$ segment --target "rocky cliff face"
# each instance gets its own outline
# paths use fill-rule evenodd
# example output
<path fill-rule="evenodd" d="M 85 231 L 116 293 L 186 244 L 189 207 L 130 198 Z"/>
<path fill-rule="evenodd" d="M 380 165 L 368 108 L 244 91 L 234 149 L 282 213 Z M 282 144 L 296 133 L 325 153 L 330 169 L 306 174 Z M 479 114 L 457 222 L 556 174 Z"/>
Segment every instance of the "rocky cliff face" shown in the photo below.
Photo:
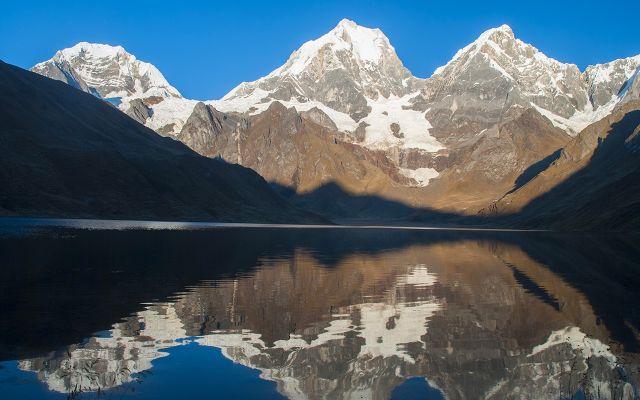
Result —
<path fill-rule="evenodd" d="M 220 112 L 212 107 L 201 102 L 196 104 L 192 113 L 187 120 L 176 138 L 202 154 L 211 155 L 216 155 L 217 151 L 225 146 L 226 141 L 233 140 L 232 133 L 239 129 L 241 124 L 241 117 L 234 117 Z"/>
<path fill-rule="evenodd" d="M 38 64 L 32 68 L 32 71 L 53 79 L 61 81 L 75 88 L 88 93 L 97 94 L 95 89 L 88 86 L 82 77 L 78 74 L 67 60 L 63 59 L 60 52 L 57 52 L 61 55 L 54 61 L 53 59 L 43 63 Z"/>
<path fill-rule="evenodd" d="M 432 204 L 445 208 L 451 203 L 458 203 L 472 209 L 490 203 L 512 189 L 522 175 L 535 163 L 544 159 L 560 149 L 569 140 L 569 136 L 534 109 L 513 107 L 500 123 L 459 144 L 447 158 L 447 167 L 442 170 L 439 177 L 429 189 L 439 194 Z"/>

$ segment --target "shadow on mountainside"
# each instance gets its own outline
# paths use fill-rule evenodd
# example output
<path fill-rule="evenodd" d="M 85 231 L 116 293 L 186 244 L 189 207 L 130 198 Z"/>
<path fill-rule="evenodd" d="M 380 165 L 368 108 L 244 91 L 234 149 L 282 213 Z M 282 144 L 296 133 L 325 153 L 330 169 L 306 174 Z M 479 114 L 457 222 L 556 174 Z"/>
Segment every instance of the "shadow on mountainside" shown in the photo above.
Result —
<path fill-rule="evenodd" d="M 554 152 L 541 160 L 535 163 L 530 166 L 515 180 L 514 187 L 505 194 L 513 193 L 533 179 L 540 173 L 547 169 L 548 167 L 560 157 L 562 150 L 563 149 L 559 149 Z"/>
<path fill-rule="evenodd" d="M 510 217 L 514 225 L 530 228 L 545 228 L 569 230 L 636 230 L 640 229 L 640 151 L 640 141 L 637 130 L 640 125 L 640 110 L 628 112 L 620 121 L 612 124 L 606 137 L 598 139 L 598 144 L 587 164 L 565 180 L 557 184 L 549 191 L 533 199 L 518 213 Z"/>
<path fill-rule="evenodd" d="M 414 221 L 446 226 L 463 225 L 493 226 L 494 218 L 481 216 L 470 216 L 428 208 L 416 208 L 399 201 L 387 199 L 374 195 L 351 194 L 335 182 L 329 182 L 310 192 L 304 193 L 296 193 L 292 188 L 275 183 L 271 183 L 272 187 L 296 207 L 309 211 L 333 220 L 366 221 Z"/>

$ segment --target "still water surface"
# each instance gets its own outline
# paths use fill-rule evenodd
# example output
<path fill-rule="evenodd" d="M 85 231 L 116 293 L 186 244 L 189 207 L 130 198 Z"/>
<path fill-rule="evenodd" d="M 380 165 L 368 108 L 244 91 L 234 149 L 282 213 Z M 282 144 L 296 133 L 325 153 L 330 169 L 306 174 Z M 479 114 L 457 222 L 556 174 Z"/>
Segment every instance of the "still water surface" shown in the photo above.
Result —
<path fill-rule="evenodd" d="M 0 388 L 1 398 L 156 399 L 184 398 L 479 399 L 638 398 L 640 374 L 640 239 L 632 236 L 607 237 L 529 232 L 439 231 L 367 229 L 292 229 L 210 226 L 116 226 L 104 221 L 82 230 L 75 225 L 6 219 L 0 226 Z"/>

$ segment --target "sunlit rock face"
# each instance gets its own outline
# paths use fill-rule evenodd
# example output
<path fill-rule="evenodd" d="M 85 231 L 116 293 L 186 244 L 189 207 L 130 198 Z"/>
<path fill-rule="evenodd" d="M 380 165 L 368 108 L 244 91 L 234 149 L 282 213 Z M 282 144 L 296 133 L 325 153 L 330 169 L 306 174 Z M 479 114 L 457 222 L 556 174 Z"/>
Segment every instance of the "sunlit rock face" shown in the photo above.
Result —
<path fill-rule="evenodd" d="M 621 363 L 619 346 L 607 344 L 610 333 L 599 321 L 585 296 L 542 264 L 531 259 L 517 247 L 493 243 L 466 241 L 446 244 L 421 245 L 375 254 L 353 254 L 325 266 L 310 253 L 301 249 L 289 257 L 260 260 L 258 270 L 230 279 L 206 281 L 175 294 L 173 301 L 149 305 L 104 333 L 45 357 L 20 361 L 20 369 L 35 371 L 51 390 L 62 392 L 108 390 L 139 380 L 143 385 L 145 372 L 153 369 L 153 361 L 167 355 L 163 350 L 189 343 L 220 348 L 223 355 L 237 363 L 260 370 L 261 378 L 276 382 L 278 391 L 289 398 L 388 398 L 394 389 L 409 377 L 423 376 L 448 399 L 505 398 L 528 398 L 551 399 L 571 396 L 579 391 L 603 398 L 633 398 L 633 375 L 625 375 L 625 368 L 635 368 Z"/>

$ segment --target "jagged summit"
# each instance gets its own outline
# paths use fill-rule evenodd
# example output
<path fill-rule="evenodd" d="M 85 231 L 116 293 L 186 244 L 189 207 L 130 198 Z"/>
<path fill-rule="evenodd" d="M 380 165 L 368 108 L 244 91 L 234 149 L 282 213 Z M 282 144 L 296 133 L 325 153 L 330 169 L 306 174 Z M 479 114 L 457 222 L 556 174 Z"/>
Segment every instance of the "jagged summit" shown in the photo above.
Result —
<path fill-rule="evenodd" d="M 515 40 L 515 36 L 513 30 L 509 25 L 503 24 L 501 26 L 489 29 L 480 34 L 477 39 L 466 46 L 458 50 L 447 64 L 439 67 L 435 70 L 433 75 L 439 74 L 449 65 L 460 58 L 465 53 L 472 49 L 477 49 L 490 40 L 495 43 L 501 42 L 500 38 L 506 38 L 511 40 Z"/>
<path fill-rule="evenodd" d="M 360 26 L 353 21 L 343 18 L 334 29 L 317 39 L 306 42 L 298 50 L 293 53 L 286 64 L 272 72 L 269 76 L 284 74 L 301 74 L 313 59 L 319 53 L 325 50 L 336 52 L 344 51 L 348 52 L 353 56 L 353 60 L 362 67 L 366 67 L 368 64 L 377 65 L 386 53 L 395 57 L 395 51 L 388 39 L 379 29 L 372 29 Z"/>
<path fill-rule="evenodd" d="M 515 106 L 527 108 L 533 107 L 563 129 L 575 134 L 586 125 L 591 107 L 580 71 L 576 65 L 563 63 L 547 56 L 535 47 L 518 39 L 509 25 L 504 25 L 484 31 L 476 40 L 459 50 L 447 64 L 437 69 L 426 85 L 425 102 L 433 104 L 430 119 L 439 119 L 447 126 L 442 128 L 442 136 L 472 127 L 468 134 L 474 134 L 500 120 L 503 113 Z M 453 103 L 457 105 L 454 112 L 460 114 L 464 108 L 474 110 L 483 110 L 484 115 L 489 116 L 488 125 L 474 125 L 470 122 L 450 123 L 444 119 L 445 114 L 450 114 Z"/>
<path fill-rule="evenodd" d="M 85 54 L 92 57 L 102 58 L 109 57 L 116 57 L 119 55 L 126 55 L 134 57 L 134 56 L 126 52 L 124 48 L 120 45 L 114 46 L 106 44 L 86 42 L 82 41 L 71 47 L 56 52 L 56 56 L 63 57 L 68 60 L 69 60 L 81 54 Z"/>
<path fill-rule="evenodd" d="M 610 111 L 622 98 L 622 87 L 633 88 L 630 80 L 640 64 L 638 56 L 589 67 L 583 74 L 575 64 L 566 64 L 549 57 L 533 46 L 518 39 L 511 27 L 505 24 L 484 31 L 470 44 L 457 51 L 453 58 L 426 80 L 414 77 L 403 65 L 390 41 L 380 29 L 364 27 L 349 19 L 342 19 L 327 33 L 295 50 L 283 65 L 257 81 L 241 83 L 220 100 L 207 102 L 219 110 L 256 114 L 264 111 L 276 100 L 301 112 L 316 108 L 327 114 L 333 126 L 350 133 L 361 143 L 378 148 L 415 146 L 423 136 L 431 145 L 420 145 L 425 149 L 438 149 L 439 145 L 427 137 L 435 135 L 449 141 L 451 135 L 464 139 L 501 120 L 501 115 L 515 105 L 526 108 L 534 107 L 559 127 L 573 134 Z M 103 98 L 123 98 L 120 108 L 126 111 L 142 107 L 139 103 L 131 104 L 130 99 L 160 97 L 167 100 L 156 106 L 158 100 L 147 101 L 139 113 L 148 126 L 168 134 L 178 134 L 197 101 L 182 100 L 178 91 L 170 85 L 153 65 L 141 62 L 122 47 L 82 42 L 60 51 L 52 59 L 33 68 L 35 72 L 58 79 Z M 401 131 L 394 138 L 391 124 L 399 124 Z M 476 124 L 478 110 L 482 110 L 484 122 Z M 635 90 L 625 91 L 626 97 L 633 97 Z M 407 145 L 405 138 L 417 138 Z M 457 115 L 463 119 L 456 121 L 450 119 Z"/>
<path fill-rule="evenodd" d="M 80 89 L 94 94 L 102 98 L 147 97 L 153 96 L 168 97 L 182 97 L 176 88 L 170 85 L 159 70 L 151 64 L 139 60 L 120 46 L 83 42 L 56 52 L 52 59 L 33 66 L 32 71 L 64 81 Z"/>
<path fill-rule="evenodd" d="M 436 69 L 434 75 L 442 73 L 446 67 L 457 63 L 461 60 L 466 61 L 478 54 L 495 59 L 503 55 L 511 59 L 516 63 L 525 64 L 536 60 L 545 62 L 549 64 L 564 65 L 573 67 L 573 64 L 564 64 L 554 59 L 550 58 L 533 46 L 524 42 L 516 37 L 512 28 L 505 24 L 498 27 L 489 29 L 480 34 L 476 40 L 456 52 L 456 53 L 447 64 Z"/>
<path fill-rule="evenodd" d="M 253 82 L 246 82 L 239 85 L 223 98 L 223 100 L 245 99 L 234 103 L 245 105 L 246 109 L 266 98 L 283 101 L 298 102 L 317 101 L 333 109 L 347 114 L 357 121 L 369 113 L 366 99 L 388 98 L 392 96 L 400 97 L 409 93 L 417 80 L 402 64 L 388 38 L 380 30 L 363 27 L 348 19 L 343 19 L 330 31 L 317 39 L 306 42 L 298 50 L 294 51 L 285 63 L 265 77 Z"/>
<path fill-rule="evenodd" d="M 496 44 L 502 44 L 504 40 L 515 40 L 516 38 L 513 29 L 508 25 L 504 24 L 497 27 L 492 28 L 488 29 L 480 34 L 477 39 L 470 44 L 465 47 L 461 51 L 463 50 L 479 44 L 484 44 L 488 42 L 492 42 Z"/>
<path fill-rule="evenodd" d="M 510 26 L 506 24 L 502 24 L 502 25 L 487 30 L 480 35 L 480 38 L 484 38 L 484 37 L 488 38 L 495 35 L 499 35 L 502 34 L 507 35 L 513 38 L 515 37 L 513 30 Z"/>

